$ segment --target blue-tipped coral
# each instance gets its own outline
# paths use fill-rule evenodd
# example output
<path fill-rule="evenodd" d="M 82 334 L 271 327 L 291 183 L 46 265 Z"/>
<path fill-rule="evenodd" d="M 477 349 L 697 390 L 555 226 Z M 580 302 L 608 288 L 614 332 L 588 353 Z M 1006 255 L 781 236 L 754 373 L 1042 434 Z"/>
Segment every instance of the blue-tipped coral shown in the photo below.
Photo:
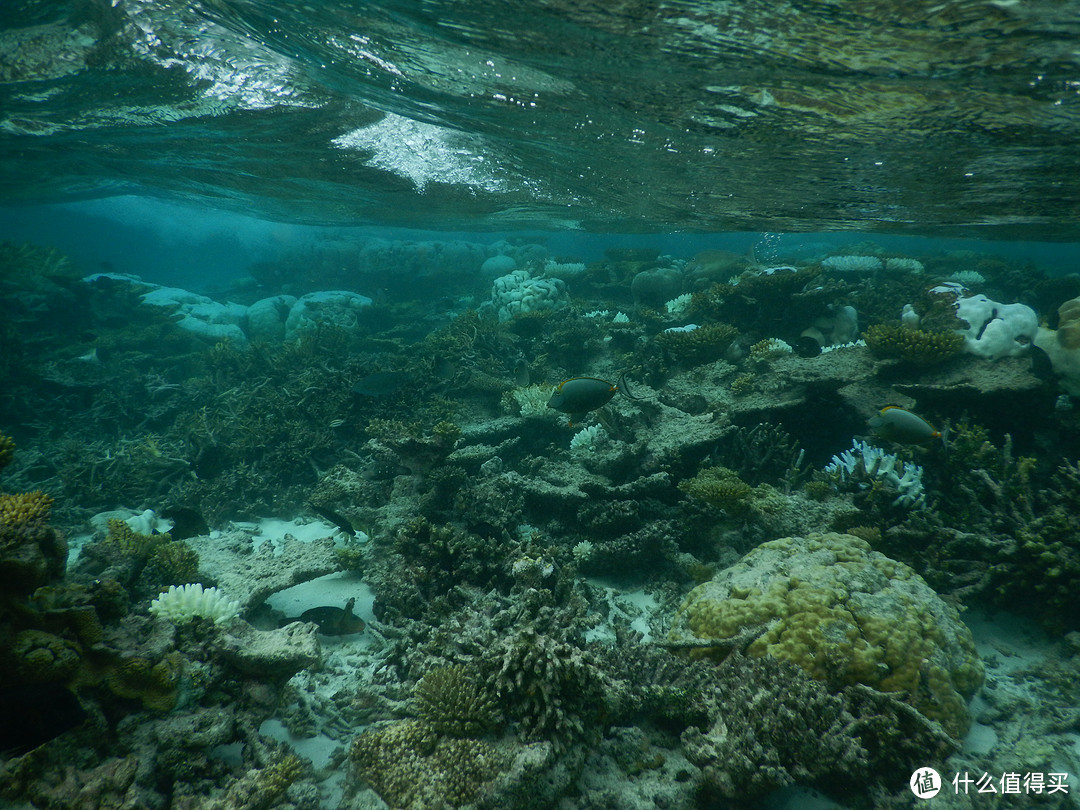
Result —
<path fill-rule="evenodd" d="M 833 457 L 832 461 L 824 468 L 825 472 L 838 476 L 840 481 L 853 483 L 865 487 L 877 481 L 896 493 L 892 504 L 912 508 L 922 508 L 925 504 L 922 476 L 923 468 L 913 463 L 901 461 L 894 455 L 866 443 L 855 440 L 851 449 Z"/>

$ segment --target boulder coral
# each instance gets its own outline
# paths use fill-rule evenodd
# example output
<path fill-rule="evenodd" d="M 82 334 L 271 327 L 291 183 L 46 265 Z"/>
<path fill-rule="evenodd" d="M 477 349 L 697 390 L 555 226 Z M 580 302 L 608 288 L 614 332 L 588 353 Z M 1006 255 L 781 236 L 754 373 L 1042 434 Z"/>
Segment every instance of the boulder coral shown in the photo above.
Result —
<path fill-rule="evenodd" d="M 966 705 L 983 680 L 983 670 L 970 633 L 954 609 L 943 601 L 911 568 L 872 550 L 864 540 L 847 534 L 828 533 L 784 538 L 763 544 L 713 579 L 692 589 L 678 610 L 669 634 L 669 641 L 698 655 L 724 653 L 741 646 L 749 656 L 771 656 L 797 664 L 811 676 L 837 688 L 860 683 L 883 692 L 906 693 L 906 700 L 925 716 L 940 723 L 949 734 L 962 737 L 970 723 Z"/>
<path fill-rule="evenodd" d="M 1054 330 L 1040 326 L 1034 339 L 1034 344 L 1046 353 L 1063 390 L 1073 396 L 1080 396 L 1080 296 L 1063 303 L 1058 310 L 1058 329 Z"/>

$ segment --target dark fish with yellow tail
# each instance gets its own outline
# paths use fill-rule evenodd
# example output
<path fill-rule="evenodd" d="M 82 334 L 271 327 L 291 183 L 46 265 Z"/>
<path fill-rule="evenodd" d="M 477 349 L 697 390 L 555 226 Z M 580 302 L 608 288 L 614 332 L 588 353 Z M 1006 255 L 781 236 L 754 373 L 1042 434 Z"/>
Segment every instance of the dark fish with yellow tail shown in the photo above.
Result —
<path fill-rule="evenodd" d="M 924 419 L 913 412 L 897 406 L 886 406 L 878 414 L 868 420 L 868 425 L 877 436 L 899 444 L 926 444 L 936 439 L 942 438 L 942 434 Z"/>
<path fill-rule="evenodd" d="M 620 391 L 630 399 L 642 399 L 631 394 L 625 382 L 624 375 L 620 375 L 619 384 L 592 377 L 576 377 L 563 381 L 558 385 L 547 403 L 548 407 L 570 415 L 572 421 L 576 421 L 589 412 L 597 409 L 608 403 Z"/>

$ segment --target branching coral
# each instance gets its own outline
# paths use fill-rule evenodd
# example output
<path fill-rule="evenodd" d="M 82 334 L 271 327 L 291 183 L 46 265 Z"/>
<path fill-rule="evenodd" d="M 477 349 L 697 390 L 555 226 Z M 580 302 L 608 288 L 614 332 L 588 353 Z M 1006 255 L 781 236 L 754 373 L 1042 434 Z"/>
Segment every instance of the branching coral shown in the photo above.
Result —
<path fill-rule="evenodd" d="M 753 488 L 739 478 L 735 472 L 725 467 L 710 467 L 702 470 L 692 478 L 683 480 L 677 487 L 682 491 L 710 505 L 732 513 L 745 512 L 749 507 L 749 501 L 753 494 Z"/>
<path fill-rule="evenodd" d="M 416 684 L 414 695 L 419 715 L 437 731 L 456 737 L 476 736 L 494 725 L 495 717 L 495 702 L 465 666 L 455 665 L 433 669 Z"/>
<path fill-rule="evenodd" d="M 754 362 L 767 362 L 793 353 L 793 349 L 791 345 L 784 341 L 776 338 L 767 338 L 756 343 L 751 346 L 749 352 L 749 359 Z"/>
<path fill-rule="evenodd" d="M 114 517 L 107 520 L 108 533 L 103 543 L 114 547 L 125 555 L 145 560 L 163 544 L 171 541 L 171 536 L 167 533 L 148 534 L 136 531 L 124 520 Z"/>
<path fill-rule="evenodd" d="M 240 612 L 240 603 L 234 600 L 230 600 L 215 587 L 205 588 L 199 583 L 185 585 L 181 587 L 173 586 L 152 601 L 149 609 L 152 614 L 164 617 L 177 624 L 185 623 L 197 618 L 209 619 L 216 624 L 223 624 L 238 616 Z"/>
<path fill-rule="evenodd" d="M 5 524 L 10 527 L 23 527 L 30 524 L 43 523 L 48 520 L 53 501 L 51 497 L 40 491 L 12 494 L 0 493 L 0 524 Z"/>
<path fill-rule="evenodd" d="M 14 440 L 10 437 L 0 432 L 0 468 L 7 466 L 12 461 L 16 447 Z"/>
<path fill-rule="evenodd" d="M 349 753 L 349 758 L 361 779 L 368 783 L 390 807 L 396 810 L 424 810 L 436 807 L 458 807 L 474 800 L 485 782 L 496 776 L 503 762 L 491 744 L 479 740 L 442 737 L 429 724 L 414 720 L 406 720 L 376 729 L 369 729 L 354 740 Z"/>
<path fill-rule="evenodd" d="M 964 346 L 964 336 L 953 330 L 929 331 L 918 329 L 910 329 L 901 325 L 889 324 L 876 324 L 867 329 L 865 339 L 868 347 L 877 355 L 881 357 L 898 359 L 917 366 L 927 366 L 937 364 L 950 359 L 960 353 Z"/>
<path fill-rule="evenodd" d="M 896 456 L 866 443 L 855 440 L 851 449 L 833 457 L 832 461 L 824 468 L 824 472 L 835 477 L 839 482 L 875 492 L 879 488 L 883 488 L 894 506 L 901 506 L 909 508 L 921 508 L 926 505 L 922 480 L 923 468 L 912 463 L 900 461 Z"/>
<path fill-rule="evenodd" d="M 524 739 L 529 740 L 548 739 L 561 746 L 586 735 L 595 721 L 600 691 L 600 682 L 595 664 L 586 652 L 551 635 L 527 628 L 499 641 L 485 655 L 485 666 L 491 673 L 487 680 L 487 688 L 496 695 L 504 711 L 520 725 Z"/>

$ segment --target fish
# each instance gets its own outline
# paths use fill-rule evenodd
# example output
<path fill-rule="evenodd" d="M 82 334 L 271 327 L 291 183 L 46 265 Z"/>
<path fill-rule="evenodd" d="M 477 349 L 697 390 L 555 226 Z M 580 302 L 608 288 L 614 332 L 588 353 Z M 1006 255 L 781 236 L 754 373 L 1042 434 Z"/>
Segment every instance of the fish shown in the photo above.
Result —
<path fill-rule="evenodd" d="M 350 598 L 346 604 L 344 609 L 331 606 L 320 606 L 305 611 L 298 617 L 286 619 L 285 624 L 299 621 L 313 623 L 319 626 L 319 632 L 325 635 L 344 635 L 362 632 L 365 628 L 365 622 L 353 613 L 356 598 Z"/>
<path fill-rule="evenodd" d="M 193 509 L 181 505 L 164 509 L 160 513 L 161 517 L 168 519 L 173 523 L 173 527 L 168 532 L 175 541 L 209 534 L 208 525 L 200 513 Z"/>
<path fill-rule="evenodd" d="M 899 444 L 926 444 L 936 439 L 942 438 L 942 434 L 924 419 L 913 412 L 897 406 L 886 406 L 878 414 L 868 420 L 868 425 L 877 436 Z"/>
<path fill-rule="evenodd" d="M 338 513 L 324 507 L 317 506 L 309 503 L 309 508 L 318 515 L 334 525 L 349 537 L 355 537 L 356 531 L 349 520 Z"/>
<path fill-rule="evenodd" d="M 356 382 L 351 389 L 354 394 L 370 397 L 380 397 L 392 395 L 406 385 L 410 379 L 408 373 L 395 371 L 381 371 L 367 375 Z"/>
<path fill-rule="evenodd" d="M 587 413 L 605 405 L 620 391 L 630 399 L 642 399 L 631 394 L 625 383 L 624 375 L 620 375 L 619 384 L 592 377 L 576 377 L 565 380 L 558 385 L 547 403 L 548 407 L 570 415 L 572 422 L 578 420 Z"/>
<path fill-rule="evenodd" d="M 514 378 L 515 385 L 518 387 L 524 387 L 529 385 L 530 381 L 530 374 L 528 361 L 522 357 L 516 361 L 512 368 L 512 374 Z"/>

